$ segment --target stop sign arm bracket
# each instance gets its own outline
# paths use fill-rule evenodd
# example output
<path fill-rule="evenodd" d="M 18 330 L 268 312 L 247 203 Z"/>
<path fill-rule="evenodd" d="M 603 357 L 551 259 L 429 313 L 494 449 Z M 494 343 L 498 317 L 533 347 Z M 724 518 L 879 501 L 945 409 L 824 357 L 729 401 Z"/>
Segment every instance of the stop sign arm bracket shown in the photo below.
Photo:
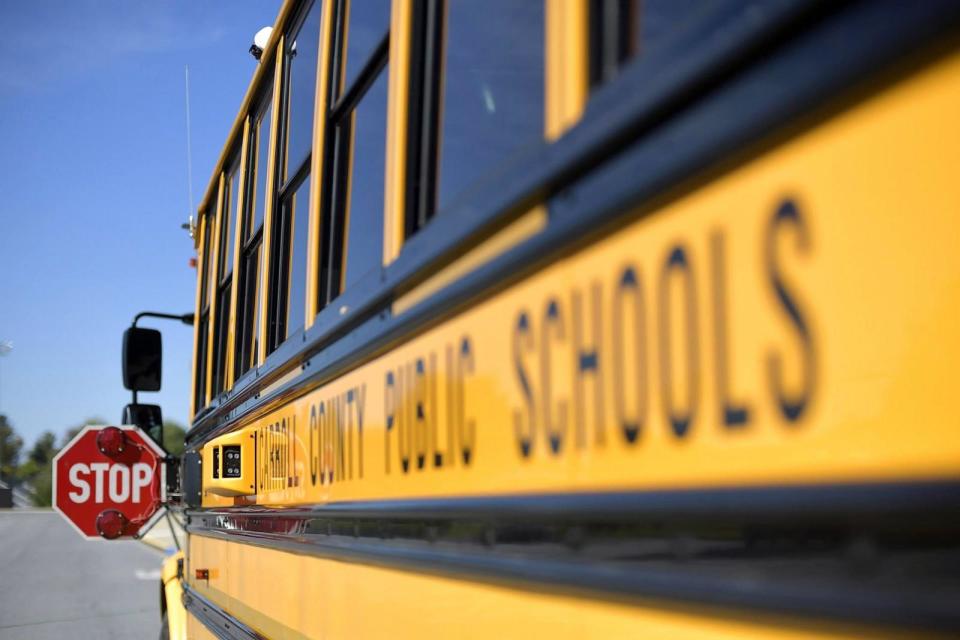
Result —
<path fill-rule="evenodd" d="M 182 550 L 181 544 L 175 528 L 173 519 L 171 515 L 169 506 L 164 502 L 161 507 L 163 511 L 163 516 L 168 525 L 177 550 Z M 153 518 L 147 525 L 132 536 L 136 540 L 141 540 L 160 522 L 160 518 Z"/>

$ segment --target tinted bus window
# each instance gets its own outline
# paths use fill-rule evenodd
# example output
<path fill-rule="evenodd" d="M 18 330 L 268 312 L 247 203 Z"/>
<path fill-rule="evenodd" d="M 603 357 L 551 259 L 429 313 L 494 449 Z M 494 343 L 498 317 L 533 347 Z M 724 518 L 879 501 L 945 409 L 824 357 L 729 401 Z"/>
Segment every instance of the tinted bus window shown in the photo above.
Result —
<path fill-rule="evenodd" d="M 212 392 L 216 394 L 222 392 L 226 386 L 229 319 L 230 313 L 235 226 L 237 209 L 239 204 L 240 172 L 240 160 L 238 152 L 231 161 L 224 179 L 224 191 L 220 218 L 219 269 L 220 278 L 216 291 L 216 319 L 214 325 L 214 364 Z"/>
<path fill-rule="evenodd" d="M 612 80 L 624 64 L 637 57 L 646 55 L 662 46 L 688 26 L 707 17 L 722 5 L 714 0 L 590 0 L 590 85 L 596 86 Z"/>
<path fill-rule="evenodd" d="M 324 222 L 321 226 L 317 301 L 320 310 L 340 294 L 342 290 L 382 263 L 383 213 L 389 30 L 389 3 L 379 0 L 368 2 L 352 2 L 342 0 L 338 4 L 334 46 L 340 66 L 331 70 L 332 78 L 346 77 L 347 83 L 332 89 L 327 110 L 327 138 L 325 156 L 331 160 L 325 167 Z"/>
<path fill-rule="evenodd" d="M 279 129 L 283 136 L 279 146 L 285 150 L 280 159 L 281 165 L 276 212 L 272 225 L 273 238 L 270 260 L 271 292 L 268 311 L 267 352 L 272 352 L 296 329 L 302 327 L 305 314 L 306 247 L 310 213 L 309 209 L 310 167 L 312 152 L 315 91 L 322 1 L 310 4 L 304 17 L 287 36 L 286 40 L 282 102 L 285 106 L 282 123 Z"/>
<path fill-rule="evenodd" d="M 223 226 L 221 230 L 221 259 L 219 270 L 222 278 L 232 273 L 234 237 L 236 224 L 236 216 L 239 205 L 240 178 L 239 171 L 239 160 L 234 164 L 226 178 L 226 187 L 223 206 Z"/>
<path fill-rule="evenodd" d="M 238 324 L 236 335 L 235 375 L 239 377 L 256 364 L 258 354 L 260 319 L 262 304 L 261 268 L 262 261 L 263 221 L 267 195 L 272 111 L 272 91 L 268 90 L 261 98 L 250 134 L 247 179 L 246 213 L 244 217 L 243 239 L 239 275 L 239 288 L 237 320 Z M 272 87 L 273 79 L 269 77 L 265 82 L 265 87 Z"/>
<path fill-rule="evenodd" d="M 200 266 L 202 270 L 200 274 L 200 304 L 201 310 L 209 307 L 209 302 L 208 289 L 210 285 L 210 278 L 212 274 L 211 257 L 211 244 L 210 240 L 213 223 L 213 217 L 208 210 L 204 214 L 199 226 L 200 226 L 202 235 L 201 247 L 203 252 Z"/>
<path fill-rule="evenodd" d="M 522 144 L 542 139 L 544 127 L 544 20 L 543 2 L 517 2 L 513 0 L 487 0 L 483 2 L 449 2 L 447 7 L 440 136 L 437 210 L 442 211 L 478 177 L 496 167 Z"/>
<path fill-rule="evenodd" d="M 687 25 L 697 21 L 717 7 L 719 3 L 709 0 L 638 0 L 637 5 L 631 12 L 633 21 L 633 46 L 629 48 L 632 55 L 641 54 L 647 51 L 653 50 Z"/>
<path fill-rule="evenodd" d="M 361 100 L 353 115 L 353 147 L 349 195 L 346 205 L 346 251 L 344 284 L 347 288 L 371 270 L 379 267 L 382 263 L 383 240 L 384 170 L 385 159 L 388 75 L 386 68 Z"/>
<path fill-rule="evenodd" d="M 272 112 L 271 96 L 268 94 L 266 109 L 257 122 L 255 130 L 255 138 L 256 151 L 253 157 L 252 174 L 254 178 L 251 182 L 253 189 L 251 200 L 253 204 L 252 211 L 252 219 L 247 226 L 248 236 L 262 225 L 265 211 L 265 200 L 267 192 L 267 178 Z M 272 84 L 272 79 L 268 81 Z"/>
<path fill-rule="evenodd" d="M 355 81 L 363 66 L 368 60 L 390 27 L 390 0 L 353 0 L 344 3 L 346 12 L 347 36 L 345 40 L 343 80 L 338 84 L 340 88 L 348 87 Z"/>
<path fill-rule="evenodd" d="M 543 1 L 490 0 L 483 2 L 414 3 L 414 60 L 419 62 L 411 67 L 411 114 L 408 137 L 411 141 L 407 166 L 411 167 L 407 205 L 406 235 L 414 233 L 436 213 L 444 210 L 486 174 L 495 171 L 524 146 L 544 139 L 545 27 Z"/>
<path fill-rule="evenodd" d="M 291 248 L 289 263 L 289 294 L 286 313 L 286 336 L 303 327 L 305 312 L 306 270 L 309 220 L 310 180 L 306 179 L 299 185 L 292 198 L 288 199 L 283 210 L 284 222 L 291 234 L 289 241 Z"/>
<path fill-rule="evenodd" d="M 314 103 L 322 2 L 317 0 L 310 8 L 299 28 L 292 36 L 288 36 L 286 58 L 289 69 L 287 75 L 287 128 L 284 180 L 292 176 L 296 169 L 310 153 L 313 136 Z"/>
<path fill-rule="evenodd" d="M 208 292 L 211 288 L 211 276 L 213 275 L 211 242 L 214 217 L 208 208 L 201 221 L 202 272 L 200 274 L 200 289 L 199 314 L 197 322 L 197 340 L 196 349 L 194 411 L 198 411 L 205 405 L 206 391 L 206 374 L 210 297 Z"/>
<path fill-rule="evenodd" d="M 216 230 L 216 216 L 215 205 L 212 205 L 212 210 L 208 213 L 206 247 L 207 245 L 207 262 L 205 266 L 207 286 L 203 294 L 204 303 L 209 307 L 215 291 L 216 291 L 217 277 L 216 277 L 214 252 L 219 243 L 214 234 Z"/>

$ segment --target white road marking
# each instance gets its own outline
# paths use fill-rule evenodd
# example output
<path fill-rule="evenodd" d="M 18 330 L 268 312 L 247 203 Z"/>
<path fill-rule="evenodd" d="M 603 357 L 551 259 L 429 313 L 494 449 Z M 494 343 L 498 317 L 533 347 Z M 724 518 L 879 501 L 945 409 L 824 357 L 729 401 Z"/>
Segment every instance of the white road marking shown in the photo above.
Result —
<path fill-rule="evenodd" d="M 152 569 L 148 570 L 140 569 L 136 569 L 134 573 L 136 579 L 141 580 L 149 580 L 151 581 L 160 579 L 161 573 L 160 569 Z"/>

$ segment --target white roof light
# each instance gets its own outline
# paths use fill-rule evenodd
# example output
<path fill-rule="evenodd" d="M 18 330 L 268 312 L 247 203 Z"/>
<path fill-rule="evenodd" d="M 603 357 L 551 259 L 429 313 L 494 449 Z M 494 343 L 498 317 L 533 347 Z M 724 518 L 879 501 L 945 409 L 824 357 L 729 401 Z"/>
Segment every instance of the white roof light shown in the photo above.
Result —
<path fill-rule="evenodd" d="M 267 26 L 262 28 L 255 34 L 253 43 L 250 48 L 250 53 L 259 61 L 272 33 L 272 27 Z"/>

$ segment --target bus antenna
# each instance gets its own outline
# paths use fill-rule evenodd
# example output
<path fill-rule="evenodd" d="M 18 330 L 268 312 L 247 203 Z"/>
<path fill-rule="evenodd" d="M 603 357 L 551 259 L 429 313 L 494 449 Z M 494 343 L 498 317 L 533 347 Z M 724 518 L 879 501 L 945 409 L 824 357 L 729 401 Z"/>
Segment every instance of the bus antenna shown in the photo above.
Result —
<path fill-rule="evenodd" d="M 189 66 L 185 64 L 185 100 L 186 122 L 187 179 L 188 185 L 188 221 L 181 226 L 190 233 L 191 238 L 194 238 L 195 226 L 193 217 L 194 205 L 192 182 L 192 157 L 191 134 L 190 107 L 189 74 Z"/>

